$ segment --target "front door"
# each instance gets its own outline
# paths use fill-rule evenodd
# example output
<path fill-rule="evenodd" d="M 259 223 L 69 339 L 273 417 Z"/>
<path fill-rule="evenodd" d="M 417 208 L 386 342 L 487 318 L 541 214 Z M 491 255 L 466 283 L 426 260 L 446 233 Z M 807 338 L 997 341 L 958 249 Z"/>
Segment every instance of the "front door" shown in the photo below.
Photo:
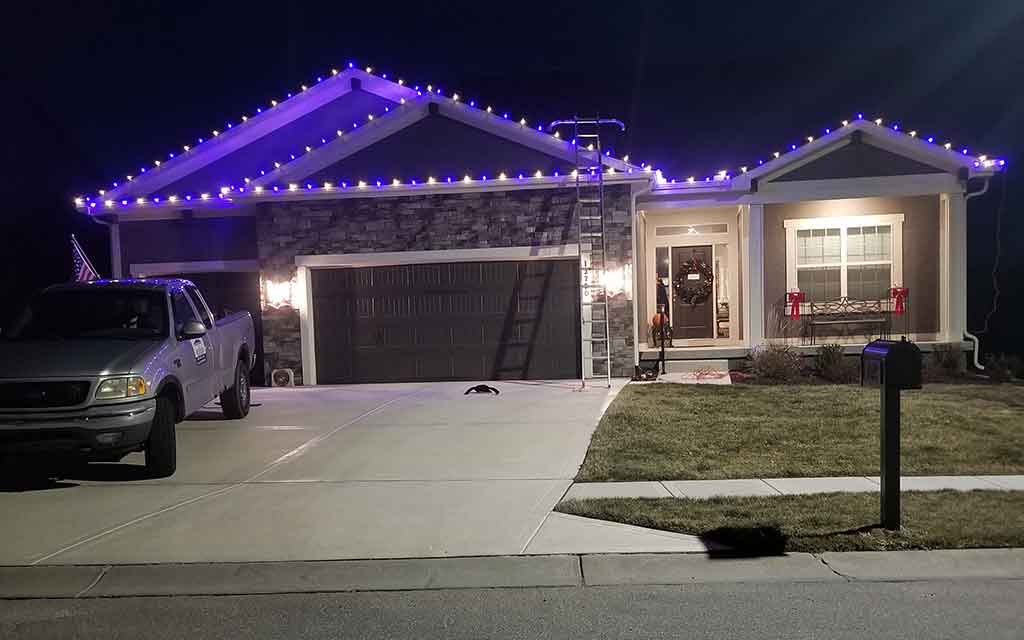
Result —
<path fill-rule="evenodd" d="M 672 327 L 672 337 L 678 339 L 714 338 L 714 323 L 715 301 L 713 284 L 712 255 L 712 245 L 673 247 L 671 259 L 670 286 L 672 301 L 671 323 Z M 692 296 L 694 290 L 700 290 L 703 285 L 710 292 L 706 295 Z M 681 299 L 677 282 L 683 286 L 690 299 Z M 683 269 L 684 264 L 702 266 L 701 269 Z"/>

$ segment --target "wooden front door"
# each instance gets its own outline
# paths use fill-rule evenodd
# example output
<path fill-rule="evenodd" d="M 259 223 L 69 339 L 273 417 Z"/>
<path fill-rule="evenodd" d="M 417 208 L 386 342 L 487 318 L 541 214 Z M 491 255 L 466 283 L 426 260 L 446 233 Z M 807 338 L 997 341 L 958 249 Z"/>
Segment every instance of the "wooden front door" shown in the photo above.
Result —
<path fill-rule="evenodd" d="M 714 327 L 715 299 L 713 291 L 705 300 L 694 304 L 680 300 L 674 284 L 677 275 L 682 264 L 692 259 L 697 259 L 709 265 L 713 264 L 712 245 L 672 247 L 670 279 L 674 283 L 670 286 L 672 301 L 672 312 L 671 317 L 672 337 L 678 339 L 715 338 Z M 690 273 L 687 277 L 687 282 L 694 286 L 711 279 L 699 274 Z"/>

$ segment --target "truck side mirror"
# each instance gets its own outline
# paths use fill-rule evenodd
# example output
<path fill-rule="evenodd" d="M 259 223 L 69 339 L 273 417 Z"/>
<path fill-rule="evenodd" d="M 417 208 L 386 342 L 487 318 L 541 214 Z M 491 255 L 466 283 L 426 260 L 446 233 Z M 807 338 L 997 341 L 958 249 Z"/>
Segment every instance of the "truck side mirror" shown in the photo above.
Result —
<path fill-rule="evenodd" d="M 201 322 L 194 320 L 185 323 L 182 330 L 182 334 L 183 338 L 190 339 L 199 338 L 206 334 L 206 326 Z"/>

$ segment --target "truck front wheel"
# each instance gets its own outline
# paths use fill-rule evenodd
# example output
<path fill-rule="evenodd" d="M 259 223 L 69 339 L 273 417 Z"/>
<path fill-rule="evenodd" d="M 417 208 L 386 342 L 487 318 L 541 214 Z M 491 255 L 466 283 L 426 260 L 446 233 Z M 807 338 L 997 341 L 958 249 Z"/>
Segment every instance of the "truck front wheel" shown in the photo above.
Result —
<path fill-rule="evenodd" d="M 224 416 L 229 419 L 241 419 L 248 415 L 250 405 L 250 387 L 245 363 L 239 359 L 236 363 L 233 386 L 224 391 L 220 396 L 220 400 Z"/>
<path fill-rule="evenodd" d="M 167 477 L 173 475 L 176 469 L 175 406 L 169 398 L 159 397 L 156 401 L 156 407 L 155 414 L 145 446 L 145 464 L 147 471 L 151 477 Z"/>

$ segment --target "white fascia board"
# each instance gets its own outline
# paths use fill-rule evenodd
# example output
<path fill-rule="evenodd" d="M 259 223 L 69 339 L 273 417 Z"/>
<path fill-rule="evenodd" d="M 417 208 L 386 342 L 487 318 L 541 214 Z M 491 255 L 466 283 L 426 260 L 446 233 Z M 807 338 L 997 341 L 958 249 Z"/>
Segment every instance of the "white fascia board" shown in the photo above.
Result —
<path fill-rule="evenodd" d="M 353 130 L 344 131 L 342 136 L 337 137 L 327 144 L 313 150 L 252 181 L 252 186 L 265 186 L 275 184 L 286 184 L 291 181 L 301 180 L 326 168 L 427 117 L 431 96 L 425 95 L 415 100 L 396 107 L 388 113 Z"/>
<path fill-rule="evenodd" d="M 116 200 L 137 195 L 148 195 L 197 171 L 213 162 L 314 111 L 352 91 L 352 78 L 359 78 L 363 90 L 397 102 L 402 98 L 416 98 L 416 91 L 357 69 L 346 69 L 315 84 L 289 98 L 285 99 L 240 123 L 169 159 L 111 190 L 107 191 L 103 198 Z"/>
<path fill-rule="evenodd" d="M 721 206 L 733 204 L 767 204 L 815 200 L 880 197 L 897 197 L 927 195 L 962 191 L 962 186 L 954 175 L 945 173 L 903 176 L 891 176 L 769 183 L 760 186 L 757 192 L 735 190 L 727 188 L 715 191 L 686 189 L 660 189 L 642 197 L 637 206 L 646 210 L 656 210 Z"/>

